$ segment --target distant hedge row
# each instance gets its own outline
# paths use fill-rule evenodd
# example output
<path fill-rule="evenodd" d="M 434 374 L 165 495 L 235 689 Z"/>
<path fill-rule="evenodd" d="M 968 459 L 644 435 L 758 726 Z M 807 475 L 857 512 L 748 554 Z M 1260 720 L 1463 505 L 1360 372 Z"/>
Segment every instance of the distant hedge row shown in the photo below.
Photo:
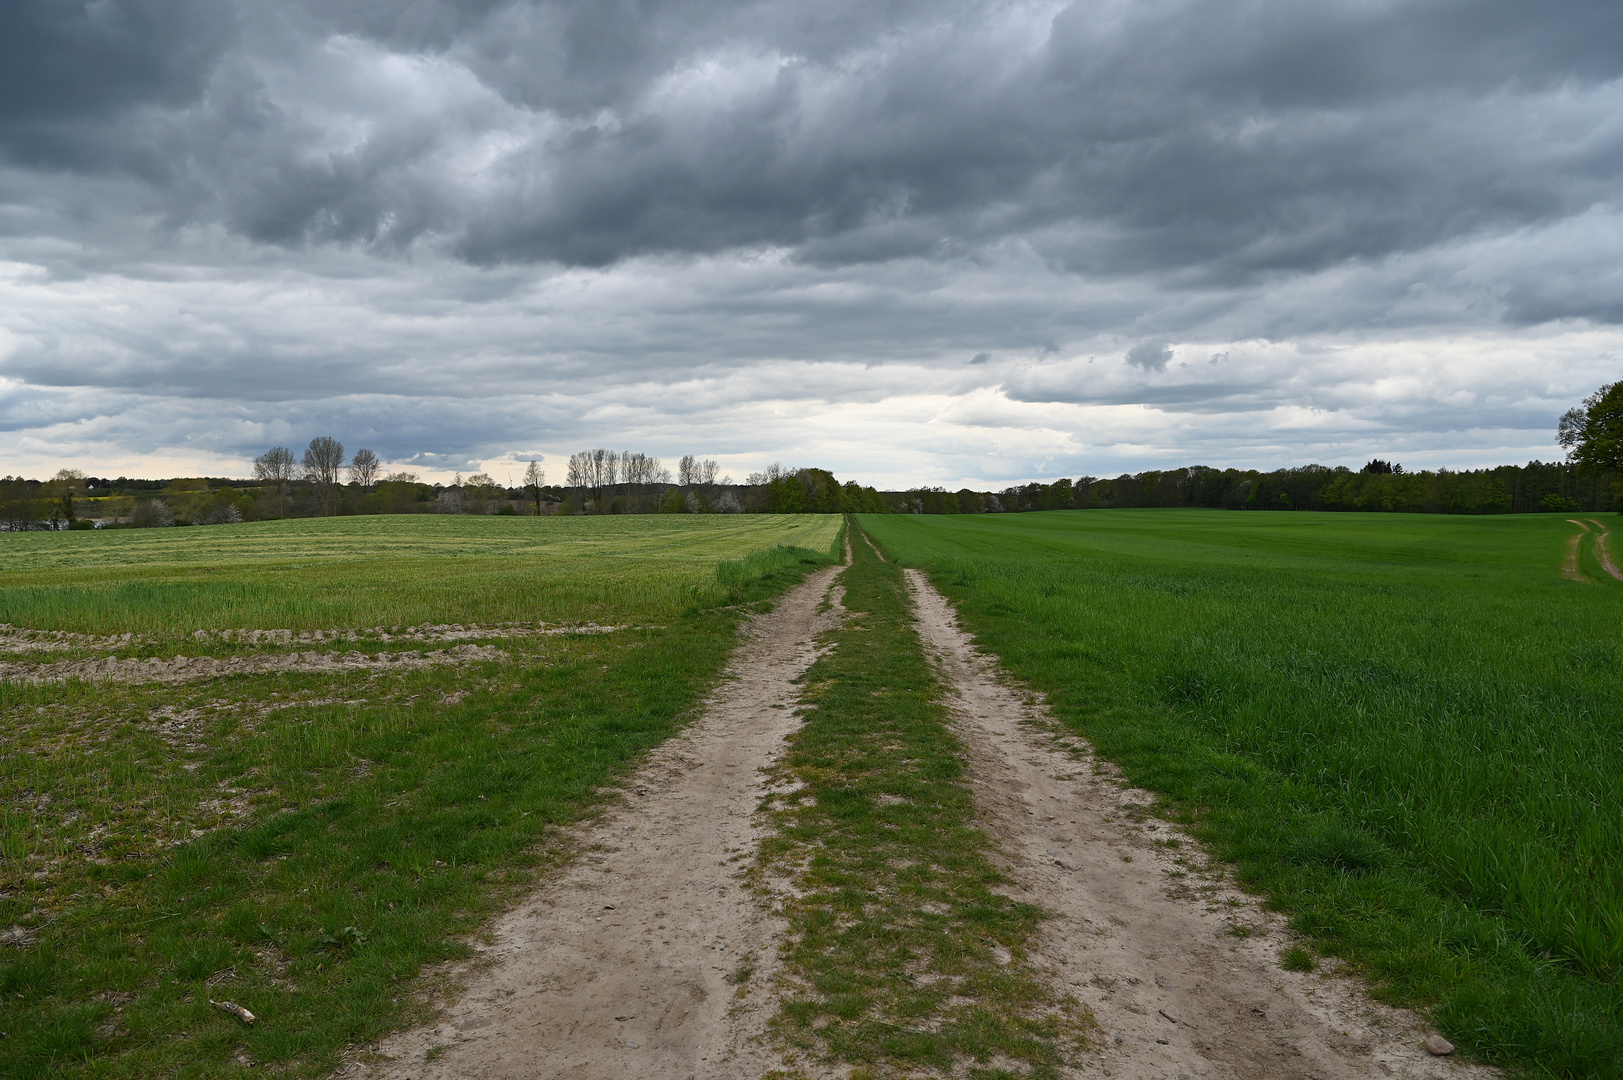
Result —
<path fill-rule="evenodd" d="M 1462 471 L 1443 470 L 1408 472 L 1377 460 L 1363 470 L 1313 465 L 1267 472 L 1198 466 L 1121 475 L 1113 479 L 1086 477 L 1012 487 L 996 493 L 930 488 L 884 493 L 889 512 L 938 514 L 1108 508 L 1197 507 L 1242 510 L 1310 510 L 1482 514 L 1544 512 L 1623 512 L 1623 479 L 1611 472 L 1581 473 L 1574 464 L 1531 462 L 1526 465 Z"/>

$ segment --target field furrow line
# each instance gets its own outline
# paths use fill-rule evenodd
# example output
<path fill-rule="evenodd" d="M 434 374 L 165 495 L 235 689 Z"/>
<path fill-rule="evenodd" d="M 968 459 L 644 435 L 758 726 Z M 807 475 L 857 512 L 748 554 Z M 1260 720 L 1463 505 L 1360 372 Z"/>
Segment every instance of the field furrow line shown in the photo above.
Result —
<path fill-rule="evenodd" d="M 1373 1002 L 1360 980 L 1328 973 L 1296 973 L 1280 970 L 1280 954 L 1290 940 L 1283 922 L 1225 878 L 1176 827 L 1153 816 L 1154 795 L 1130 787 L 1079 738 L 1062 733 L 1038 701 L 1014 689 L 957 623 L 955 611 L 920 570 L 907 570 L 921 633 L 944 682 L 970 762 L 969 779 L 991 835 L 1007 859 L 1017 897 L 1046 911 L 1033 960 L 1058 987 L 1090 1008 L 1102 1031 L 1072 1075 L 1190 1075 L 1214 1078 L 1309 1075 L 1323 1080 L 1381 1075 L 1416 1077 L 1492 1077 L 1496 1071 L 1432 1057 L 1424 1048 L 1426 1032 L 1420 1017 Z"/>

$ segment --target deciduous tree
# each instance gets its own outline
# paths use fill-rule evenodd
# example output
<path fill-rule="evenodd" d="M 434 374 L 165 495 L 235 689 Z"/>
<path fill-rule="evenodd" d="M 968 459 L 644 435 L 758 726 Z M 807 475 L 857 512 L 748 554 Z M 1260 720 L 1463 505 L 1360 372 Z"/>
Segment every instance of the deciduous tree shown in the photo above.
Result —
<path fill-rule="evenodd" d="M 279 516 L 286 516 L 286 506 L 287 484 L 297 477 L 297 463 L 293 453 L 288 447 L 275 446 L 254 460 L 254 469 L 256 478 L 271 488 L 276 493 Z"/>
<path fill-rule="evenodd" d="M 53 530 L 73 523 L 75 515 L 74 494 L 84 488 L 85 475 L 82 471 L 74 469 L 61 469 L 44 486 L 42 493 L 45 497 L 47 517 Z"/>
<path fill-rule="evenodd" d="M 348 468 L 351 482 L 364 489 L 370 487 L 375 483 L 381 469 L 381 462 L 374 452 L 369 449 L 363 448 L 356 451 Z"/>
<path fill-rule="evenodd" d="M 329 436 L 319 436 L 312 440 L 302 458 L 306 478 L 315 485 L 322 495 L 323 512 L 329 515 L 336 513 L 339 479 L 344 466 L 344 447 L 337 439 Z"/>
<path fill-rule="evenodd" d="M 1579 406 L 1571 409 L 1561 418 L 1558 427 L 1558 441 L 1568 452 L 1568 458 L 1583 473 L 1613 472 L 1620 475 L 1613 485 L 1615 497 L 1614 508 L 1623 514 L 1623 380 L 1602 386 Z"/>
<path fill-rule="evenodd" d="M 541 515 L 543 495 L 544 472 L 536 460 L 530 460 L 524 475 L 524 489 L 535 504 L 537 516 Z"/>

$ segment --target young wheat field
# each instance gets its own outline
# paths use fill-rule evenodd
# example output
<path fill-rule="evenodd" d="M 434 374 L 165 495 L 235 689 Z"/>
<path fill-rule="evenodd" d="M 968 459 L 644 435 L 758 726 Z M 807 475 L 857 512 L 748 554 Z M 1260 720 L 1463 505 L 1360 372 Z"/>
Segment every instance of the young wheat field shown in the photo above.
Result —
<path fill-rule="evenodd" d="M 198 528 L 0 535 L 0 930 L 0 1075 L 125 1077 L 325 1074 L 344 1051 L 423 1015 L 423 999 L 403 986 L 426 965 L 466 954 L 463 935 L 522 892 L 548 864 L 547 835 L 586 812 L 623 765 L 672 734 L 715 680 L 746 610 L 834 558 L 840 520 L 832 517 L 661 516 L 604 518 L 376 517 Z M 210 1001 L 240 1004 L 261 1019 L 249 1026 Z"/>
<path fill-rule="evenodd" d="M 1092 743 L 1237 868 L 1242 883 L 1266 894 L 1321 955 L 1339 957 L 1369 977 L 1388 1001 L 1427 1007 L 1462 1049 L 1534 1075 L 1623 1076 L 1623 583 L 1609 573 L 1595 538 L 1618 523 L 1611 515 L 1581 524 L 1553 515 L 1507 517 L 1125 510 L 963 517 L 863 516 L 861 526 L 903 565 L 923 568 L 957 606 L 966 626 L 1018 678 L 1046 695 L 1056 716 Z M 1573 536 L 1577 573 L 1561 573 Z"/>

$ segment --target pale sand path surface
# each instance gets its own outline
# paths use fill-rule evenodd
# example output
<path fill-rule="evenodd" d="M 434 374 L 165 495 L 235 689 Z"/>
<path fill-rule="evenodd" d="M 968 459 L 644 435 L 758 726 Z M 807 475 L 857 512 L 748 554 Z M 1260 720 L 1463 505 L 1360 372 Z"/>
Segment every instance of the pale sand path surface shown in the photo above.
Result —
<path fill-rule="evenodd" d="M 629 780 L 626 797 L 578 831 L 579 856 L 515 909 L 495 921 L 489 946 L 438 1023 L 392 1036 L 377 1049 L 388 1058 L 360 1069 L 359 1075 L 404 1080 L 539 1078 L 545 1080 L 756 1078 L 781 1064 L 759 1037 L 774 1007 L 768 992 L 786 929 L 740 879 L 765 833 L 755 812 L 768 791 L 763 770 L 783 753 L 786 738 L 799 726 L 796 680 L 817 657 L 816 637 L 837 622 L 841 608 L 818 612 L 841 568 L 831 566 L 778 600 L 770 613 L 755 618 L 699 720 L 655 750 L 648 764 Z M 742 990 L 728 978 L 746 964 L 755 971 Z"/>
<path fill-rule="evenodd" d="M 1599 534 L 1595 540 L 1594 549 L 1598 560 L 1607 573 L 1619 580 L 1623 580 L 1623 571 L 1614 561 L 1609 551 L 1610 531 L 1600 520 L 1588 519 L 1599 529 Z"/>
<path fill-rule="evenodd" d="M 1282 922 L 1200 860 L 1194 844 L 1168 824 L 1143 814 L 1153 797 L 1128 786 L 1079 739 L 1058 734 L 1038 704 L 1013 690 L 958 626 L 953 609 L 920 571 L 908 570 L 920 633 L 950 691 L 959 734 L 969 748 L 970 776 L 986 829 L 1003 853 L 1018 896 L 1048 911 L 1035 960 L 1068 992 L 1090 1007 L 1101 1028 L 1096 1048 L 1086 1054 L 1077 1076 L 1326 1080 L 1357 1077 L 1489 1078 L 1497 1072 L 1429 1055 L 1422 1046 L 1428 1031 L 1416 1015 L 1374 1003 L 1356 978 L 1281 971 L 1278 957 L 1291 940 Z M 1226 933 L 1233 925 L 1253 928 L 1245 940 Z M 1182 838 L 1182 851 L 1170 851 L 1156 842 Z"/>

